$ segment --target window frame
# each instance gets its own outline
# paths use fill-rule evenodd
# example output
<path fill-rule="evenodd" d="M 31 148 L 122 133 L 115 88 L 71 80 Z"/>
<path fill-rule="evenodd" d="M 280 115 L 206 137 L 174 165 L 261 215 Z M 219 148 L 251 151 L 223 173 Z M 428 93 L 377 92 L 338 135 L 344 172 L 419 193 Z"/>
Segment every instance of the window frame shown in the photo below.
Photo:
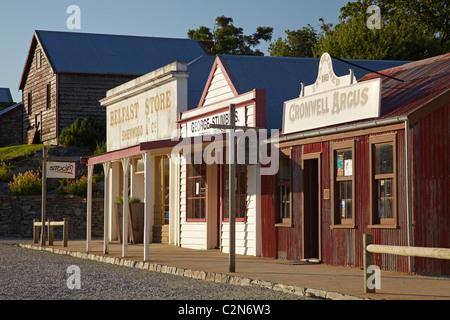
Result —
<path fill-rule="evenodd" d="M 36 61 L 35 61 L 36 63 L 36 69 L 40 69 L 42 66 L 42 54 L 40 50 L 37 50 L 36 53 L 36 57 L 35 55 Z"/>
<path fill-rule="evenodd" d="M 51 108 L 51 83 L 48 83 L 46 86 L 46 108 L 47 110 Z"/>
<path fill-rule="evenodd" d="M 27 113 L 30 117 L 32 114 L 32 91 L 29 91 L 27 95 Z"/>
<path fill-rule="evenodd" d="M 292 193 L 292 148 L 285 149 L 280 149 L 280 159 L 279 163 L 281 163 L 281 157 L 286 157 L 289 161 L 289 182 L 279 183 L 280 168 L 275 176 L 275 183 L 274 206 L 274 227 L 293 227 L 293 223 L 292 210 L 293 209 L 292 202 L 293 198 Z M 289 211 L 288 218 L 281 218 L 281 208 L 280 195 L 281 189 L 279 188 L 285 186 L 289 186 L 289 203 L 288 207 Z"/>
<path fill-rule="evenodd" d="M 355 139 L 336 142 L 332 142 L 331 147 L 331 197 L 332 203 L 331 207 L 332 213 L 332 221 L 331 228 L 347 228 L 352 229 L 356 227 L 356 218 L 355 216 L 356 210 L 355 206 L 356 202 L 355 174 L 356 170 L 355 151 Z M 344 181 L 351 181 L 352 185 L 351 187 L 352 201 L 351 218 L 345 218 L 343 219 L 339 217 L 340 211 L 338 208 L 338 201 L 339 183 Z M 351 150 L 352 156 L 352 173 L 351 177 L 347 176 L 337 176 L 337 165 L 336 156 L 339 151 L 344 151 L 347 150 Z"/>
<path fill-rule="evenodd" d="M 370 171 L 370 223 L 369 228 L 379 228 L 394 229 L 398 228 L 398 211 L 397 204 L 398 200 L 397 195 L 397 146 L 396 142 L 397 138 L 396 132 L 387 134 L 378 135 L 369 137 L 369 149 Z M 376 182 L 382 179 L 392 179 L 392 210 L 393 218 L 378 218 L 378 213 L 377 192 Z M 387 145 L 392 143 L 393 149 L 393 172 L 386 174 L 376 174 L 374 157 L 375 155 L 374 148 L 378 145 Z"/>
<path fill-rule="evenodd" d="M 188 160 L 190 157 L 190 161 L 186 165 L 186 222 L 206 222 L 207 210 L 207 192 L 208 194 L 207 187 L 207 166 L 205 162 L 203 162 L 202 155 L 201 153 L 198 154 L 192 153 L 186 156 Z M 202 178 L 203 179 L 205 190 L 204 196 L 194 197 L 189 197 L 189 183 L 191 179 L 195 181 L 196 179 L 200 179 L 200 189 L 201 187 Z M 204 212 L 204 216 L 194 217 L 190 216 L 191 213 L 189 209 L 189 200 L 199 199 L 200 201 L 204 201 L 204 206 L 205 210 Z M 189 167 L 194 165 L 199 165 L 204 166 L 204 174 L 203 176 L 201 171 L 199 176 L 189 176 Z M 197 157 L 202 158 L 201 163 L 195 163 L 195 158 Z"/>
<path fill-rule="evenodd" d="M 238 217 L 239 211 L 237 206 L 235 222 L 247 222 L 247 214 L 248 210 L 247 201 L 247 165 L 243 164 L 236 164 L 236 179 L 239 174 L 245 174 L 245 187 L 244 185 L 245 193 L 236 193 L 236 203 L 240 203 L 239 200 L 240 197 L 243 197 L 245 201 L 243 202 L 245 203 L 244 216 L 242 217 Z M 225 184 L 228 179 L 228 175 L 225 174 L 226 172 L 225 168 L 228 167 L 228 164 L 222 164 L 222 189 L 221 196 L 223 200 L 221 204 L 222 215 L 222 222 L 229 222 L 229 217 L 226 217 L 227 212 L 225 210 L 225 202 L 226 191 Z M 236 189 L 239 190 L 239 179 L 236 180 Z"/>

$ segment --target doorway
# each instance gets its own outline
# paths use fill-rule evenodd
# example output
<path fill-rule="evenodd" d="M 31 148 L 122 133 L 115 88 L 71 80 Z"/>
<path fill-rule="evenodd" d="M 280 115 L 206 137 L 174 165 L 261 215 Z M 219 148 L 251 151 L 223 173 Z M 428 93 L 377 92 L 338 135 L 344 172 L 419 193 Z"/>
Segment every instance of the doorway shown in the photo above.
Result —
<path fill-rule="evenodd" d="M 303 167 L 303 206 L 302 227 L 303 231 L 302 248 L 302 255 L 303 259 L 313 262 L 319 262 L 321 259 L 321 231 L 320 227 L 321 223 L 321 199 L 320 166 L 320 153 L 302 155 L 303 159 L 302 163 Z"/>
<path fill-rule="evenodd" d="M 153 238 L 153 242 L 160 243 L 168 243 L 169 241 L 169 192 L 169 159 L 167 155 L 155 157 L 155 194 L 154 215 Z"/>

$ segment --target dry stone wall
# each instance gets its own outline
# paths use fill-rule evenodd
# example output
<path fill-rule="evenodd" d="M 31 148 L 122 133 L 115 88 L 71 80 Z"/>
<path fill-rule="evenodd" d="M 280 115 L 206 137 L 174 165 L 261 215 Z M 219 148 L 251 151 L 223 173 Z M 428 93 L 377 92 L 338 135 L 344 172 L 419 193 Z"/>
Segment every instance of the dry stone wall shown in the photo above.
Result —
<path fill-rule="evenodd" d="M 8 237 L 33 238 L 33 219 L 41 220 L 41 206 L 42 202 L 41 195 L 31 196 L 22 196 L 0 195 L 0 237 Z M 86 198 L 79 197 L 71 195 L 48 195 L 46 203 L 47 208 L 46 213 L 46 217 L 57 221 L 62 221 L 65 217 L 69 219 L 69 240 L 79 240 L 86 239 L 86 221 L 87 203 Z M 92 237 L 103 237 L 103 214 L 104 203 L 103 198 L 93 198 L 92 207 Z M 62 227 L 54 227 L 54 233 L 55 241 L 62 239 Z"/>

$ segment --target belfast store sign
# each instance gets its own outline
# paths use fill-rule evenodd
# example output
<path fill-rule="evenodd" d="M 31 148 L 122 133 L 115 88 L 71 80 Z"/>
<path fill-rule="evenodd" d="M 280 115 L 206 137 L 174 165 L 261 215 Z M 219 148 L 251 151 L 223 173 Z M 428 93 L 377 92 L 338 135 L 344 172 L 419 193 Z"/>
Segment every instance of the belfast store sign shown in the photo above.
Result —
<path fill-rule="evenodd" d="M 187 68 L 185 63 L 175 62 L 169 65 L 117 87 L 107 92 L 107 97 L 101 100 L 101 104 L 107 106 L 107 152 L 137 145 L 142 142 L 171 139 L 177 129 L 177 113 L 187 110 Z"/>
<path fill-rule="evenodd" d="M 357 83 L 352 74 L 342 77 L 336 77 L 332 68 L 331 58 L 328 54 L 324 54 L 319 64 L 319 71 L 316 83 L 307 87 L 303 88 L 299 98 L 284 102 L 283 123 L 283 134 L 292 133 L 365 119 L 378 117 L 380 113 L 381 89 L 381 78 L 374 79 Z"/>

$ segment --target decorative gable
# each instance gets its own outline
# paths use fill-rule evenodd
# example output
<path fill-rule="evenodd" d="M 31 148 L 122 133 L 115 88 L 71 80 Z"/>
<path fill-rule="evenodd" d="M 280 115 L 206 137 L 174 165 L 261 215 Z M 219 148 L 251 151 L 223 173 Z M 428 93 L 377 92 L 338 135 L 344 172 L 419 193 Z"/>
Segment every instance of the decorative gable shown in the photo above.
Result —
<path fill-rule="evenodd" d="M 205 106 L 209 105 L 232 98 L 238 95 L 238 93 L 235 87 L 226 71 L 226 69 L 221 62 L 219 57 L 217 57 L 213 67 L 204 91 L 202 98 L 199 105 L 201 106 Z"/>

